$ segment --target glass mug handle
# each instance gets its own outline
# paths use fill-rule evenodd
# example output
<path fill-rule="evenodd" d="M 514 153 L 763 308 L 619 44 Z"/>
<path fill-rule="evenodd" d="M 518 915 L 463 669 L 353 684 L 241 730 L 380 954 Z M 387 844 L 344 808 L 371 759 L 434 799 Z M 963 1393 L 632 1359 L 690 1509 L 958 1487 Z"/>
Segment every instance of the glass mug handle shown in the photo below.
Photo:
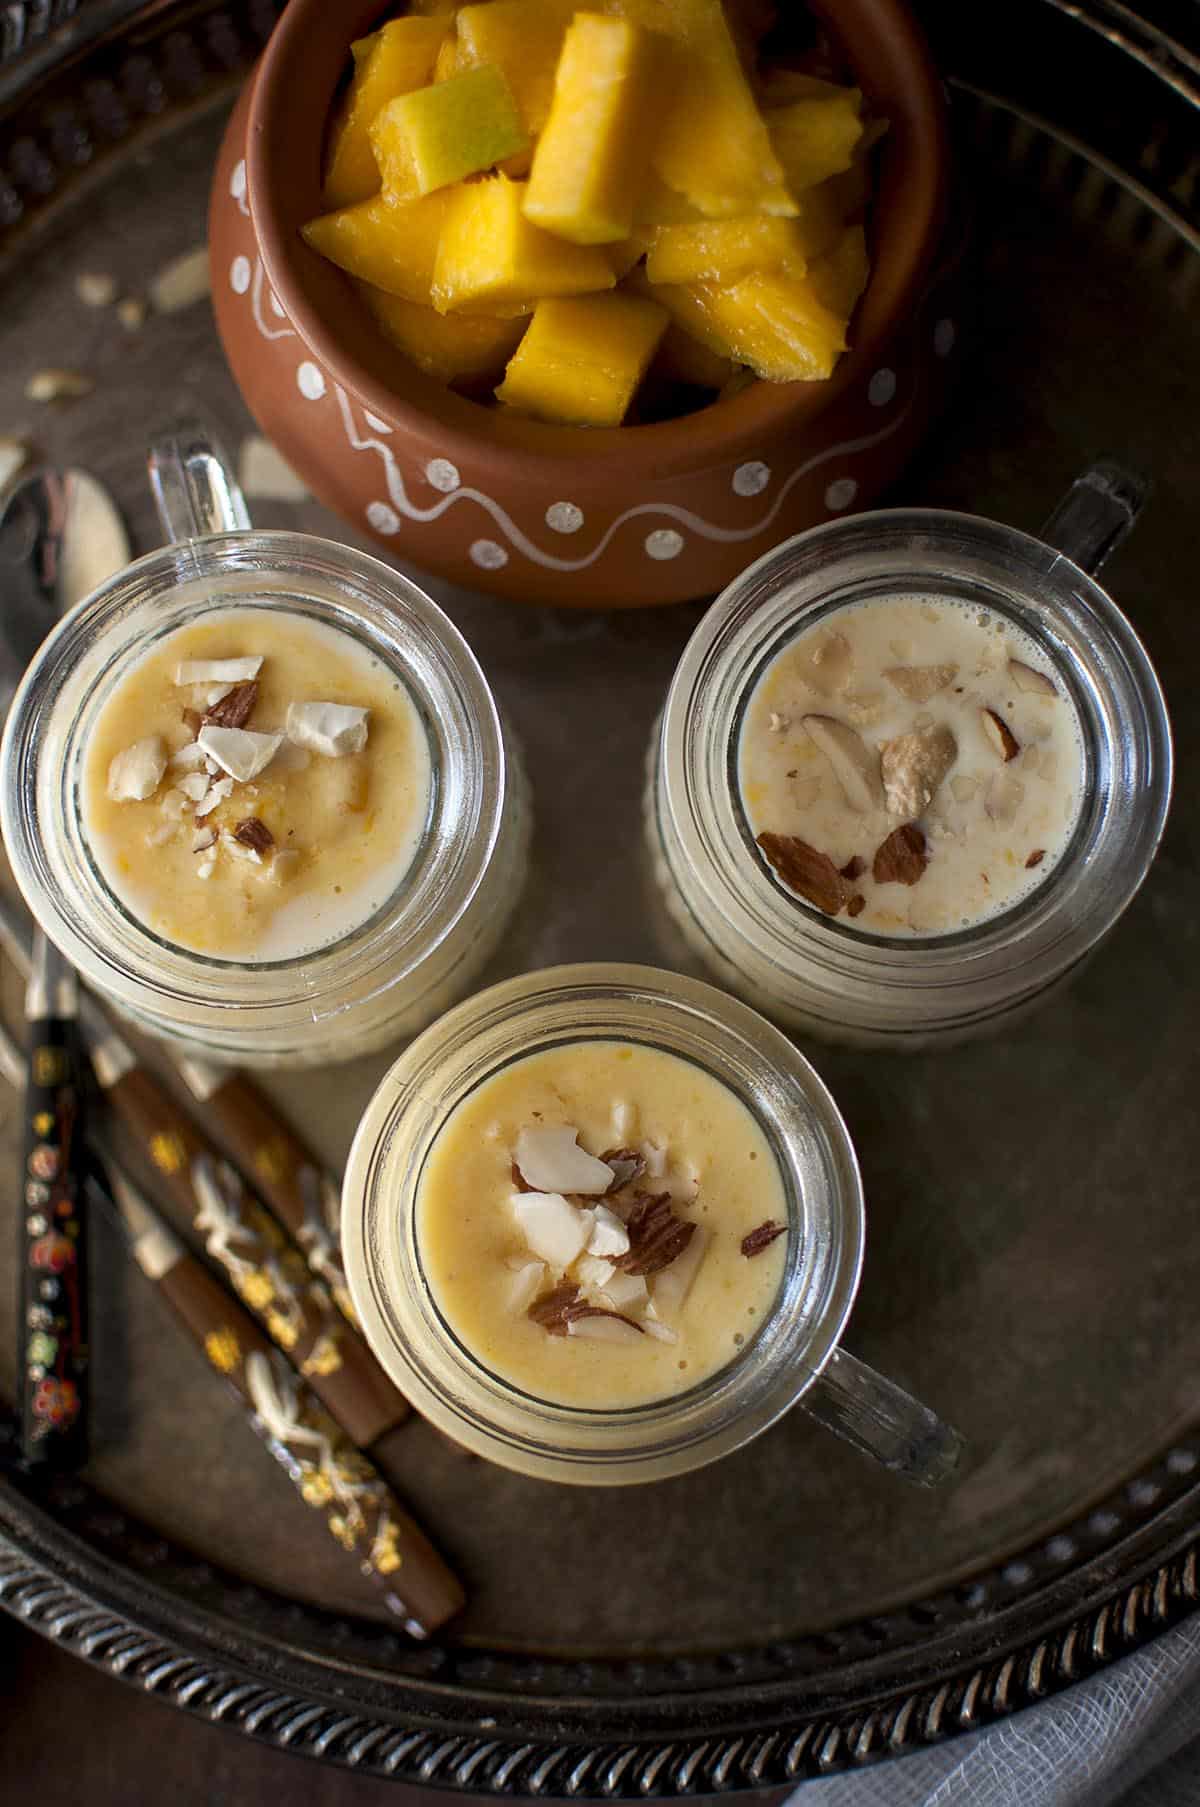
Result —
<path fill-rule="evenodd" d="M 159 520 L 168 545 L 211 534 L 250 530 L 251 522 L 245 498 L 233 472 L 233 467 L 220 442 L 205 429 L 190 422 L 155 437 L 148 452 L 148 474 Z"/>
<path fill-rule="evenodd" d="M 895 1383 L 839 1347 L 798 1402 L 807 1415 L 901 1478 L 922 1487 L 933 1487 L 948 1478 L 957 1468 L 966 1445 L 960 1433 Z"/>
<path fill-rule="evenodd" d="M 1051 547 L 1067 556 L 1088 575 L 1093 577 L 1133 527 L 1150 493 L 1151 479 L 1107 459 L 1091 466 L 1075 480 L 1042 528 L 1040 538 Z"/>

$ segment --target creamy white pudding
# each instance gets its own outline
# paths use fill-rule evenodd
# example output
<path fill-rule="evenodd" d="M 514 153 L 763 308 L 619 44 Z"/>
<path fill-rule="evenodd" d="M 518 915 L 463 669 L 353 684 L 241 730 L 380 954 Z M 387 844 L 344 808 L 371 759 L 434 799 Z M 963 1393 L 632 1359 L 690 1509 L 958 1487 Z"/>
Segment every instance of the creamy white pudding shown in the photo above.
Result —
<path fill-rule="evenodd" d="M 901 593 L 835 608 L 794 639 L 768 666 L 747 703 L 738 746 L 739 796 L 757 848 L 785 887 L 817 908 L 876 935 L 902 937 L 933 936 L 970 928 L 1011 908 L 1050 876 L 1073 836 L 1084 785 L 1083 739 L 1075 707 L 1043 650 L 1008 619 L 971 603 Z"/>

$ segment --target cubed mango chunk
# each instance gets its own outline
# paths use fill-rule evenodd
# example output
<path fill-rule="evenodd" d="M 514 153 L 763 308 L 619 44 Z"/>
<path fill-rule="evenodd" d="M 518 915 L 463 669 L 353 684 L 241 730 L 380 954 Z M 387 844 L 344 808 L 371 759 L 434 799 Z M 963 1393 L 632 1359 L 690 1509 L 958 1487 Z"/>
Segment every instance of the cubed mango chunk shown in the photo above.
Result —
<path fill-rule="evenodd" d="M 783 67 L 768 68 L 760 73 L 757 84 L 758 99 L 764 109 L 782 107 L 803 99 L 832 99 L 844 94 L 847 90 L 840 85 L 799 69 Z"/>
<path fill-rule="evenodd" d="M 654 364 L 654 372 L 666 382 L 704 389 L 720 390 L 733 375 L 736 367 L 729 359 L 714 352 L 672 320 L 661 342 Z"/>
<path fill-rule="evenodd" d="M 818 301 L 835 315 L 848 320 L 867 285 L 870 270 L 864 230 L 860 224 L 846 228 L 837 242 L 827 254 L 811 263 L 807 273 L 809 284 Z"/>
<path fill-rule="evenodd" d="M 437 251 L 432 290 L 433 303 L 442 313 L 471 307 L 476 312 L 499 313 L 504 306 L 527 306 L 540 297 L 573 295 L 613 288 L 616 279 L 611 263 L 602 248 L 574 245 L 543 231 L 526 218 L 522 208 L 526 185 L 498 175 L 452 189 Z"/>
<path fill-rule="evenodd" d="M 448 206 L 448 192 L 442 191 L 409 203 L 394 203 L 382 195 L 314 219 L 303 226 L 303 235 L 309 246 L 355 277 L 410 301 L 429 305 L 438 245 Z"/>
<path fill-rule="evenodd" d="M 803 99 L 765 114 L 772 144 L 786 175 L 788 186 L 794 199 L 806 190 L 851 167 L 856 146 L 862 136 L 861 95 L 856 89 L 845 89 L 830 98 Z"/>
<path fill-rule="evenodd" d="M 754 274 L 725 290 L 712 285 L 663 285 L 654 292 L 676 321 L 716 354 L 750 367 L 757 375 L 769 381 L 819 380 L 831 375 L 839 354 L 845 349 L 844 320 L 821 303 L 808 279 L 775 272 Z"/>
<path fill-rule="evenodd" d="M 795 210 L 784 173 L 752 93 L 720 0 L 602 0 L 602 11 L 633 20 L 674 40 L 669 74 L 656 101 L 661 120 L 653 157 L 654 169 L 667 186 L 683 194 L 704 216 L 731 217 L 760 211 L 790 216 Z"/>
<path fill-rule="evenodd" d="M 666 226 L 657 230 L 647 255 L 646 272 L 651 283 L 714 282 L 725 286 L 753 270 L 784 268 L 803 276 L 806 265 L 805 243 L 795 220 L 759 214 L 736 219 L 706 221 L 693 225 Z"/>
<path fill-rule="evenodd" d="M 625 294 L 541 301 L 496 393 L 502 403 L 543 420 L 578 425 L 617 426 L 623 419 L 669 322 L 666 312 L 655 304 Z"/>
<path fill-rule="evenodd" d="M 490 65 L 499 68 L 508 80 L 528 133 L 533 137 L 540 133 L 549 115 L 554 91 L 555 74 L 565 32 L 576 9 L 575 0 L 491 0 L 461 7 L 457 19 L 457 39 L 460 67 Z"/>
<path fill-rule="evenodd" d="M 404 17 L 391 22 L 353 46 L 355 66 L 350 88 L 331 136 L 323 199 L 330 210 L 345 207 L 378 193 L 381 183 L 368 132 L 375 116 L 389 100 L 426 84 L 451 22 L 445 18 Z"/>
<path fill-rule="evenodd" d="M 430 306 L 414 303 L 363 283 L 358 285 L 361 296 L 386 337 L 421 370 L 442 384 L 493 385 L 500 377 L 528 322 L 524 319 L 495 319 L 442 315 Z"/>
<path fill-rule="evenodd" d="M 552 108 L 536 148 L 523 209 L 533 223 L 577 244 L 605 244 L 627 239 L 632 229 L 637 192 L 647 170 L 656 117 L 654 84 L 659 58 L 652 35 L 625 20 L 580 11 L 567 29 L 557 69 Z"/>
<path fill-rule="evenodd" d="M 370 128 L 370 140 L 387 195 L 398 199 L 423 196 L 487 169 L 526 148 L 529 143 L 508 84 L 500 71 L 485 65 L 391 100 L 377 115 Z"/>
<path fill-rule="evenodd" d="M 641 185 L 635 203 L 635 225 L 639 227 L 698 223 L 707 217 L 682 194 L 670 188 L 651 170 Z"/>
<path fill-rule="evenodd" d="M 439 49 L 434 65 L 432 79 L 436 83 L 444 82 L 460 72 L 459 46 L 455 33 L 451 32 L 443 41 Z"/>

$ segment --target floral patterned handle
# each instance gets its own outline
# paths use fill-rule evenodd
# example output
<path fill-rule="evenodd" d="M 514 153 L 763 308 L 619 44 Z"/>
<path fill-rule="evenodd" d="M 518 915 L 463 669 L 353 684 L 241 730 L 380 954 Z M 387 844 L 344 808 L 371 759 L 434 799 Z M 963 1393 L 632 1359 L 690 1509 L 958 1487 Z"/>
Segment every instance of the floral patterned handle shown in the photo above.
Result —
<path fill-rule="evenodd" d="M 88 1341 L 86 1217 L 81 1185 L 83 1142 L 81 1068 L 76 1026 L 72 1019 L 49 1015 L 30 1024 L 30 1053 L 25 1094 L 25 1128 L 19 1261 L 20 1284 L 19 1353 L 22 1456 L 31 1467 L 65 1470 L 81 1466 L 87 1454 Z"/>
<path fill-rule="evenodd" d="M 206 1253 L 223 1269 L 239 1298 L 309 1383 L 353 1443 L 366 1449 L 408 1415 L 409 1405 L 388 1380 L 363 1341 L 336 1309 L 326 1286 L 311 1273 L 302 1253 L 256 1200 L 214 1146 L 145 1067 L 131 1065 L 108 1083 L 100 1050 L 92 1054 L 105 1093 L 161 1177 L 163 1198 L 169 1199 L 182 1223 L 203 1235 Z"/>
<path fill-rule="evenodd" d="M 325 1281 L 337 1305 L 351 1323 L 357 1323 L 341 1258 L 339 1232 L 340 1188 L 266 1095 L 250 1078 L 239 1072 L 219 1069 L 192 1058 L 177 1062 L 181 1077 L 204 1107 L 238 1163 L 304 1253 L 310 1269 Z"/>
<path fill-rule="evenodd" d="M 414 1637 L 426 1638 L 456 1614 L 465 1602 L 462 1586 L 375 1467 L 353 1445 L 243 1307 L 169 1229 L 117 1168 L 108 1179 L 93 1163 L 87 1190 L 119 1216 L 136 1262 L 164 1296 L 213 1366 L 249 1408 L 251 1422 L 308 1507 L 321 1513 L 332 1537 L 356 1561 L 360 1572 L 382 1589 L 385 1599 Z"/>

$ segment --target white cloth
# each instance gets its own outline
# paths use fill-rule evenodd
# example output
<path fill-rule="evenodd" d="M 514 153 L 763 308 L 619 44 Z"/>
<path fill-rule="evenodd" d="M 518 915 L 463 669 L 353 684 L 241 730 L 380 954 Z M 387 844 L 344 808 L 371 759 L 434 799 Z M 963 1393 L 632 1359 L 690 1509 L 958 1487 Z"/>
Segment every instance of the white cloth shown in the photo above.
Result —
<path fill-rule="evenodd" d="M 1200 1618 L 1199 1614 L 1141 1650 L 1058 1695 L 969 1736 L 858 1772 L 809 1782 L 797 1790 L 787 1807 L 1200 1807 Z"/>

